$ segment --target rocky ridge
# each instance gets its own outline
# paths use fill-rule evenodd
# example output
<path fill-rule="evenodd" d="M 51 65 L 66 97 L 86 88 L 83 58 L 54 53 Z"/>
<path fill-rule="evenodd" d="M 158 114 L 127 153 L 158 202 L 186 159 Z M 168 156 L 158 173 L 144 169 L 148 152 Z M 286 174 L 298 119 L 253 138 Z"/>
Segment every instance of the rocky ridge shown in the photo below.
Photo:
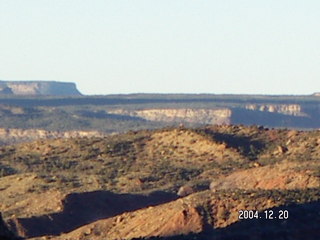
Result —
<path fill-rule="evenodd" d="M 80 131 L 76 130 L 72 131 L 49 131 L 41 129 L 14 129 L 0 128 L 0 145 L 5 145 L 17 143 L 33 141 L 42 139 L 46 139 L 69 138 L 98 137 L 102 137 L 107 135 L 106 134 L 96 131 Z"/>
<path fill-rule="evenodd" d="M 266 239 L 265 236 L 273 236 L 277 239 L 291 239 L 292 234 L 301 237 L 306 233 L 316 239 L 318 226 L 313 222 L 319 220 L 319 191 L 320 183 L 319 166 L 320 148 L 319 131 L 303 131 L 280 129 L 272 129 L 254 126 L 248 127 L 241 126 L 215 125 L 192 129 L 183 127 L 157 130 L 133 131 L 127 133 L 99 138 L 82 138 L 52 139 L 1 147 L 0 205 L 0 210 L 12 230 L 29 239 L 38 239 L 81 240 L 128 239 L 154 237 L 166 238 L 186 234 L 186 240 L 190 233 L 208 234 L 206 240 L 219 234 L 234 234 L 233 239 L 246 235 L 246 239 Z M 260 219 L 253 222 L 239 220 L 239 210 L 258 210 L 263 214 L 263 210 L 277 208 L 290 211 L 290 220 L 264 221 Z M 181 194 L 181 187 L 192 189 L 185 194 Z M 249 229 L 243 226 L 254 226 Z"/>

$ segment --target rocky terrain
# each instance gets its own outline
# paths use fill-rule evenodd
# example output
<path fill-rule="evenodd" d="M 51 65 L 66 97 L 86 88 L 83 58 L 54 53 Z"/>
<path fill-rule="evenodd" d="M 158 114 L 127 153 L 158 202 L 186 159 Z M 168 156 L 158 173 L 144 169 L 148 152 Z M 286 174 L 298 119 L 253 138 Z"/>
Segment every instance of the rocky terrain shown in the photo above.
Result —
<path fill-rule="evenodd" d="M 107 135 L 103 133 L 96 131 L 48 131 L 41 129 L 10 129 L 0 128 L 0 145 L 7 145 L 11 144 L 24 142 L 28 142 L 41 139 L 46 139 L 69 138 L 81 138 L 88 137 L 86 138 L 97 137 L 102 137 Z"/>
<path fill-rule="evenodd" d="M 183 95 L 167 94 L 140 94 L 93 96 L 36 96 L 0 95 L 0 128 L 11 129 L 40 129 L 48 131 L 97 131 L 110 134 L 124 132 L 132 130 L 155 129 L 170 126 L 184 125 L 188 127 L 197 127 L 209 124 L 229 124 L 262 125 L 266 127 L 306 129 L 320 129 L 320 107 L 320 98 L 314 95 L 310 96 L 272 96 L 238 95 L 217 95 L 209 94 L 197 95 L 187 94 Z"/>
<path fill-rule="evenodd" d="M 240 125 L 209 125 L 204 127 L 188 128 L 183 126 L 152 130 L 132 131 L 122 134 L 85 138 L 74 137 L 68 138 L 44 139 L 0 147 L 0 211 L 10 231 L 23 238 L 36 240 L 45 239 L 69 240 L 78 239 L 98 240 L 111 239 L 213 239 L 217 240 L 238 239 L 319 239 L 320 233 L 318 226 L 320 219 L 320 134 L 318 130 L 309 131 L 276 129 L 253 126 L 247 127 Z M 258 210 L 259 218 L 239 219 L 240 210 Z M 281 217 L 280 212 L 288 212 L 288 217 Z M 273 219 L 269 219 L 269 210 L 273 213 Z"/>
<path fill-rule="evenodd" d="M 65 96 L 78 96 L 82 94 L 77 90 L 75 83 L 64 82 L 48 81 L 0 81 L 0 94 L 9 95 L 35 95 L 37 96 L 42 95 Z"/>

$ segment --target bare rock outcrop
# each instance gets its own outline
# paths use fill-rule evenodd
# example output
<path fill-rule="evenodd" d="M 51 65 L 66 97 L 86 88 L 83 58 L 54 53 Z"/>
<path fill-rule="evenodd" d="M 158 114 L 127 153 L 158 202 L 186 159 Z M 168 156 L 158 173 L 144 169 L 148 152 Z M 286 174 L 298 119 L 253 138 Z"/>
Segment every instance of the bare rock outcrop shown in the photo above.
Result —
<path fill-rule="evenodd" d="M 286 115 L 299 116 L 306 116 L 306 115 L 302 110 L 301 105 L 297 104 L 247 104 L 245 107 L 245 109 L 256 111 L 269 112 L 274 113 L 278 113 Z"/>
<path fill-rule="evenodd" d="M 212 124 L 230 124 L 231 110 L 227 108 L 215 109 L 200 109 L 184 108 L 182 109 L 149 109 L 133 110 L 129 110 L 117 109 L 108 111 L 109 113 L 123 115 L 138 117 L 148 120 L 152 121 L 169 122 L 184 122 L 189 123 Z"/>
<path fill-rule="evenodd" d="M 177 193 L 178 196 L 183 197 L 190 195 L 190 194 L 194 193 L 194 189 L 192 187 L 188 186 L 183 186 L 181 187 L 180 187 Z"/>
<path fill-rule="evenodd" d="M 49 131 L 41 129 L 14 129 L 0 128 L 0 145 L 12 144 L 16 143 L 32 141 L 42 139 L 68 138 L 87 137 L 102 137 L 106 135 L 102 133 L 97 131 L 60 131 L 62 132 L 56 131 Z"/>

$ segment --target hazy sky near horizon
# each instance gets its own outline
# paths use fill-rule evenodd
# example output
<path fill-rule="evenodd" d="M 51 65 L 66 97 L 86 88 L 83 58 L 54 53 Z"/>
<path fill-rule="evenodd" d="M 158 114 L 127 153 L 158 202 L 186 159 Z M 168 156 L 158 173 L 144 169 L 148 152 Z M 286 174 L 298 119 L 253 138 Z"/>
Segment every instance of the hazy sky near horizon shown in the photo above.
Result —
<path fill-rule="evenodd" d="M 0 80 L 51 80 L 75 82 L 83 94 L 148 93 L 173 93 L 292 94 L 310 94 L 320 90 L 320 0 L 157 0 L 0 0 Z"/>

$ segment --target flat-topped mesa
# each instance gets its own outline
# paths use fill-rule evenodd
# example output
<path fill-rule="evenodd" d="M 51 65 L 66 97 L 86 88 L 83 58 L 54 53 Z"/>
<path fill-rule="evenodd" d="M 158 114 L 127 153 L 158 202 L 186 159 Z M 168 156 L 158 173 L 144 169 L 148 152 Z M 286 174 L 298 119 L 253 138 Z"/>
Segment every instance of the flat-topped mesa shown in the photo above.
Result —
<path fill-rule="evenodd" d="M 81 94 L 77 89 L 75 83 L 69 82 L 46 81 L 0 81 L 0 94 L 13 95 L 40 95 L 63 96 L 80 96 Z"/>

